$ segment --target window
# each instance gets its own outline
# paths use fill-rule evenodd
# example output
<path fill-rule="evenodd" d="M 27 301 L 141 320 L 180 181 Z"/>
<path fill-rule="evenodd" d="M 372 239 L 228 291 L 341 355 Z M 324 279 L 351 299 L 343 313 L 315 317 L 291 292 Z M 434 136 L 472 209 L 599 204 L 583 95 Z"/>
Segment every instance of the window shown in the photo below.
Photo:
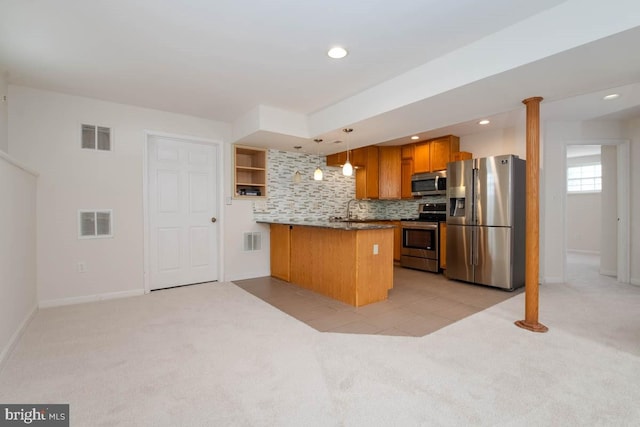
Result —
<path fill-rule="evenodd" d="M 602 183 L 601 164 L 599 163 L 593 163 L 591 164 L 585 164 L 577 166 L 569 166 L 567 172 L 567 190 L 569 193 L 592 192 L 601 192 Z"/>
<path fill-rule="evenodd" d="M 88 238 L 100 238 L 113 237 L 112 216 L 112 210 L 78 210 L 78 220 L 79 238 L 83 239 Z"/>
<path fill-rule="evenodd" d="M 81 147 L 84 149 L 88 149 L 106 151 L 111 151 L 111 128 L 92 125 L 82 124 L 81 129 Z"/>

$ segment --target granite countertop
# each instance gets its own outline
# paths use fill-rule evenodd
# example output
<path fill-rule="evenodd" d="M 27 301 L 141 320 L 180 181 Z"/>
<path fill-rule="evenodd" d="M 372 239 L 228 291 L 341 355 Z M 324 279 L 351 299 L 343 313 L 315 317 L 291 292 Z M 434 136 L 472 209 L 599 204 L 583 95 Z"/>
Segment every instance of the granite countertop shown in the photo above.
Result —
<path fill-rule="evenodd" d="M 272 220 L 259 220 L 257 223 L 294 225 L 315 227 L 336 229 L 343 230 L 363 230 L 386 229 L 394 228 L 396 226 L 370 223 L 362 220 L 350 221 L 343 220 L 339 221 L 322 221 L 316 220 L 312 221 L 277 219 Z"/>

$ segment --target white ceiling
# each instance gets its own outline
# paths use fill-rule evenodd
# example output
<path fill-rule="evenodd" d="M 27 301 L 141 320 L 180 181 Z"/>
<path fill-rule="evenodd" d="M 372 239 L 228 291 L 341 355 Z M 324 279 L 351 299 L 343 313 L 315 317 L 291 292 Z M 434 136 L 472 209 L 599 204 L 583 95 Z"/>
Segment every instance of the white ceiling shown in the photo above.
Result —
<path fill-rule="evenodd" d="M 640 55 L 633 55 L 640 43 L 640 16 L 634 3 L 622 0 L 606 7 L 596 0 L 492 0 L 420 1 L 354 0 L 295 1 L 187 0 L 175 3 L 152 0 L 94 2 L 83 0 L 1 0 L 0 5 L 0 69 L 7 70 L 10 83 L 202 117 L 230 123 L 238 141 L 289 150 L 298 142 L 315 151 L 312 138 L 319 136 L 329 141 L 343 138 L 339 130 L 345 126 L 355 127 L 353 146 L 397 140 L 412 133 L 435 136 L 443 132 L 462 135 L 476 131 L 475 120 L 490 115 L 493 127 L 510 125 L 521 116 L 521 100 L 530 96 L 545 96 L 546 118 L 584 119 L 608 115 L 613 118 L 637 114 L 640 92 L 634 85 L 640 81 Z M 289 131 L 286 124 L 263 129 L 246 121 L 247 114 L 261 107 L 300 118 L 299 130 Z M 631 89 L 614 103 L 597 102 L 586 95 L 621 86 Z M 341 61 L 328 59 L 324 52 L 334 44 L 344 45 L 351 53 Z M 484 46 L 485 55 L 474 62 L 471 46 Z M 592 26 L 590 13 L 603 19 L 606 24 Z M 540 34 L 528 33 L 535 22 Z M 622 19 L 613 23 L 606 11 Z M 428 70 L 441 63 L 440 74 Z M 467 55 L 465 66 L 455 58 Z M 326 144 L 326 153 L 340 150 Z M 492 42 L 501 49 L 486 49 Z M 523 46 L 508 46 L 510 40 Z"/>

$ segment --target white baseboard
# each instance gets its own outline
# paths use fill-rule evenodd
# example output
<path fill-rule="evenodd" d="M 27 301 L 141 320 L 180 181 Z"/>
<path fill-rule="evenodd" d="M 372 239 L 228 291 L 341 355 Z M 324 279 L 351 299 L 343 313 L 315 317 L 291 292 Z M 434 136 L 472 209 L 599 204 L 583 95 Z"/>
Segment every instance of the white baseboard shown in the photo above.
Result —
<path fill-rule="evenodd" d="M 631 278 L 630 281 L 631 284 L 638 286 L 640 286 L 640 279 L 635 278 Z"/>
<path fill-rule="evenodd" d="M 31 309 L 27 315 L 16 330 L 7 343 L 0 354 L 0 373 L 4 365 L 8 358 L 18 341 L 21 337 L 29 324 L 36 314 L 38 309 L 38 305 L 36 303 Z"/>
<path fill-rule="evenodd" d="M 270 271 L 263 271 L 261 272 L 247 273 L 234 275 L 226 277 L 225 281 L 230 282 L 237 280 L 243 280 L 256 278 L 261 277 L 266 277 L 271 275 Z"/>
<path fill-rule="evenodd" d="M 44 308 L 61 306 L 106 300 L 120 298 L 144 295 L 144 289 L 139 289 L 137 290 L 124 291 L 100 294 L 77 297 L 64 298 L 58 299 L 39 301 L 39 307 Z"/>
<path fill-rule="evenodd" d="M 613 270 L 601 270 L 600 269 L 599 274 L 609 276 L 616 277 L 617 275 L 617 271 Z"/>
<path fill-rule="evenodd" d="M 543 283 L 545 284 L 564 283 L 562 277 L 557 277 L 551 276 L 549 277 L 545 277 Z"/>
<path fill-rule="evenodd" d="M 588 250 L 571 249 L 567 249 L 567 252 L 579 254 L 598 255 L 600 255 L 600 251 Z"/>

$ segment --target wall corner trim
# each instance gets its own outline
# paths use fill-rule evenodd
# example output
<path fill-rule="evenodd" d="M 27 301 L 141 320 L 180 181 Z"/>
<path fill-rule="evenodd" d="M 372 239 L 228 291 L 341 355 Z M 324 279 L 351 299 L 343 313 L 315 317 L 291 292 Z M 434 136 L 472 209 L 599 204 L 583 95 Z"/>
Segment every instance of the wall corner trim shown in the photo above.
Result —
<path fill-rule="evenodd" d="M 27 315 L 23 320 L 19 326 L 11 337 L 6 345 L 2 350 L 0 354 L 0 373 L 4 367 L 17 343 L 24 333 L 26 329 L 32 320 L 35 316 L 38 310 L 38 306 L 36 303 L 29 311 Z"/>
<path fill-rule="evenodd" d="M 0 157 L 10 164 L 11 164 L 36 177 L 38 177 L 39 173 L 31 169 L 17 160 L 10 156 L 6 153 L 0 150 Z"/>

